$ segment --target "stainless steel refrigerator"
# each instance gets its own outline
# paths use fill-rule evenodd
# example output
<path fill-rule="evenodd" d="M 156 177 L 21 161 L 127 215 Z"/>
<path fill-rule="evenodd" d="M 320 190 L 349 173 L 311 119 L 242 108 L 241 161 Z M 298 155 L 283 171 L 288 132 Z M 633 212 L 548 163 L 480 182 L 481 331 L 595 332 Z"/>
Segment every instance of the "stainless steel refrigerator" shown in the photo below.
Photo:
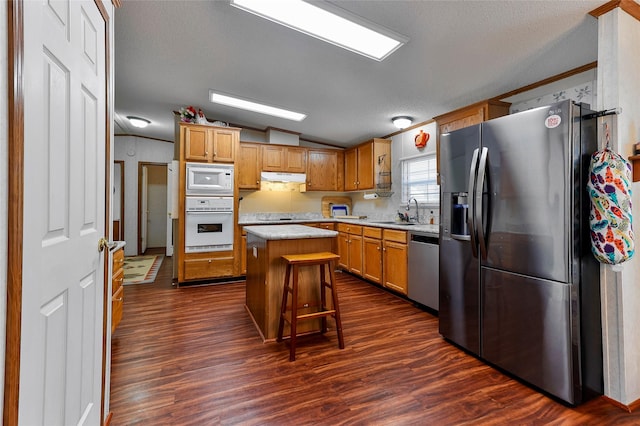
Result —
<path fill-rule="evenodd" d="M 587 117 L 593 113 L 580 104 L 565 102 L 514 114 L 441 135 L 439 152 L 441 188 L 439 315 L 440 334 L 489 363 L 570 404 L 578 404 L 593 395 L 602 393 L 602 349 L 601 340 L 599 267 L 590 252 L 589 201 L 586 189 L 590 156 L 597 148 L 596 119 Z"/>

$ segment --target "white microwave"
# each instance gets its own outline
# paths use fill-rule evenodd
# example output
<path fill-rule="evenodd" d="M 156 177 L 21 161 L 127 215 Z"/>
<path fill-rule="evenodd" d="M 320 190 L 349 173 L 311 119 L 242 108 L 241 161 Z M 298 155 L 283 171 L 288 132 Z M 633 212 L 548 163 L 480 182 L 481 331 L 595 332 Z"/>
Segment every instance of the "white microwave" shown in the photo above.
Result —
<path fill-rule="evenodd" d="M 197 195 L 215 195 L 234 196 L 234 166 L 230 164 L 186 163 L 186 195 L 190 196 Z"/>

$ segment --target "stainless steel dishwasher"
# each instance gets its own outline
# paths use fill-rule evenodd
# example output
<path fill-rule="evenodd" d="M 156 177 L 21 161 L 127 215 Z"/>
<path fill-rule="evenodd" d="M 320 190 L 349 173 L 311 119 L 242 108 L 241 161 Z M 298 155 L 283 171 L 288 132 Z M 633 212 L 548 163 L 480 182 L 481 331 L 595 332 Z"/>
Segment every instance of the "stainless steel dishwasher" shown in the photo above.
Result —
<path fill-rule="evenodd" d="M 437 311 L 439 310 L 439 254 L 438 237 L 423 233 L 411 231 L 409 235 L 408 260 L 408 297 L 412 300 Z"/>

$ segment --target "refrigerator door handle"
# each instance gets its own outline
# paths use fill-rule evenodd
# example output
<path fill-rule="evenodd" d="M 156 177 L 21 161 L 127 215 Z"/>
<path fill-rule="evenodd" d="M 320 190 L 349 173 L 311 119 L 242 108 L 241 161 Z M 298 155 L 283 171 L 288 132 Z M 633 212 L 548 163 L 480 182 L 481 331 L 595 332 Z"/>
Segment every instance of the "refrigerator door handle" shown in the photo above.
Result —
<path fill-rule="evenodd" d="M 475 220 L 475 213 L 474 192 L 474 188 L 476 183 L 477 167 L 479 153 L 479 149 L 476 148 L 473 153 L 470 169 L 468 190 L 469 198 L 468 202 L 469 204 L 468 217 L 467 219 L 469 232 L 473 257 L 478 257 L 476 237 Z"/>
<path fill-rule="evenodd" d="M 486 176 L 486 170 L 488 155 L 488 148 L 484 147 L 483 146 L 480 158 L 478 169 L 478 175 L 475 190 L 475 199 L 474 204 L 476 207 L 475 212 L 475 222 L 477 230 L 477 238 L 479 243 L 481 255 L 483 259 L 486 259 L 487 255 L 486 241 L 485 240 L 483 225 L 483 212 L 484 208 L 483 201 L 483 189 Z"/>

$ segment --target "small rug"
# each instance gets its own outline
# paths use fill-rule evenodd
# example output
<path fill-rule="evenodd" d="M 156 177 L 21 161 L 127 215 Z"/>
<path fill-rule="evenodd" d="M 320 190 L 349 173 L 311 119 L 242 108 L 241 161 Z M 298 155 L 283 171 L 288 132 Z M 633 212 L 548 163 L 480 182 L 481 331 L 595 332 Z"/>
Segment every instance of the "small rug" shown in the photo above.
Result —
<path fill-rule="evenodd" d="M 164 257 L 163 255 L 150 255 L 146 256 L 129 256 L 124 258 L 124 284 L 136 284 L 153 283 Z"/>

